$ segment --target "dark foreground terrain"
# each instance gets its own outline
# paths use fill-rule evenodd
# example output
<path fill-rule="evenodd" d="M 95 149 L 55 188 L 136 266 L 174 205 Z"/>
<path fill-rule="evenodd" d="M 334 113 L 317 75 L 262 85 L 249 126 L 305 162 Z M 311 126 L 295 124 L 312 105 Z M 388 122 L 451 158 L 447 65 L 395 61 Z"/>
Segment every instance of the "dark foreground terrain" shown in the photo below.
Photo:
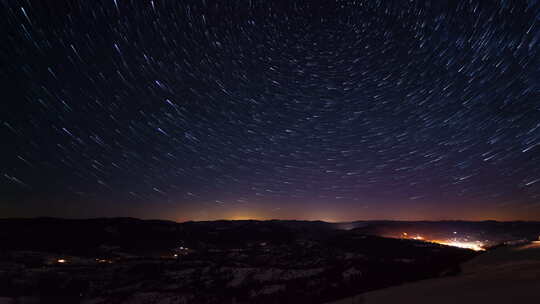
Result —
<path fill-rule="evenodd" d="M 474 251 L 413 240 L 394 239 L 365 234 L 365 229 L 342 230 L 339 225 L 322 222 L 290 221 L 226 221 L 178 223 L 165 221 L 146 221 L 130 218 L 75 220 L 42 218 L 38 219 L 0 219 L 0 303 L 209 303 L 323 303 L 381 288 L 429 278 L 454 275 L 460 271 L 459 264 L 481 254 Z"/>
<path fill-rule="evenodd" d="M 486 303 L 495 304 L 518 303 L 540 303 L 540 249 L 540 241 L 524 245 L 501 247 L 497 248 L 466 262 L 462 266 L 462 272 L 456 276 L 430 279 L 374 291 L 333 302 L 330 304 L 384 304 L 403 303 L 430 304 L 434 303 L 443 304 L 451 304 L 456 303 L 467 304 Z"/>

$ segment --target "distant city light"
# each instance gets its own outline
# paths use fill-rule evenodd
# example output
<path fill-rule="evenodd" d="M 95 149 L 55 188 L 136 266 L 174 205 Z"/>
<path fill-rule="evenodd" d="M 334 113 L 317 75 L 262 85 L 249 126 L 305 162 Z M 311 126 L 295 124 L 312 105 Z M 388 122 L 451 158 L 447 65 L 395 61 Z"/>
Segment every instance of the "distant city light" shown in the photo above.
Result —
<path fill-rule="evenodd" d="M 456 247 L 470 249 L 476 251 L 485 251 L 483 243 L 478 241 L 474 242 L 475 241 L 468 241 L 468 237 L 465 238 L 465 241 L 460 241 L 456 239 L 446 240 L 432 240 L 426 239 L 422 236 L 417 234 L 413 237 L 406 232 L 402 232 L 402 238 L 407 239 L 411 239 L 418 240 L 435 243 L 443 245 Z M 457 234 L 457 232 L 453 232 L 453 234 Z"/>
<path fill-rule="evenodd" d="M 462 248 L 470 249 L 476 251 L 485 251 L 485 248 L 483 248 L 484 244 L 480 242 L 468 242 L 456 241 L 450 240 L 452 241 L 432 241 L 432 242 L 444 245 Z"/>
<path fill-rule="evenodd" d="M 111 260 L 103 259 L 97 259 L 95 260 L 99 263 L 112 263 L 112 262 Z"/>
<path fill-rule="evenodd" d="M 58 259 L 57 262 L 60 263 L 65 263 L 68 261 L 64 259 Z"/>

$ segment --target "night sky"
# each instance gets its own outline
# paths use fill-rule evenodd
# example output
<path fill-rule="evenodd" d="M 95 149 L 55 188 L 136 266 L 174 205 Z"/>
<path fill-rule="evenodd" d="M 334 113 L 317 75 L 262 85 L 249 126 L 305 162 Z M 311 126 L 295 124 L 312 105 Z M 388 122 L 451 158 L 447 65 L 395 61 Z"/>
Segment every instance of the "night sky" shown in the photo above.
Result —
<path fill-rule="evenodd" d="M 540 2 L 530 0 L 484 1 L 297 1 L 123 0 L 37 1 L 0 0 L 0 81 L 2 88 L 0 175 L 0 217 L 62 216 L 69 217 L 122 216 L 184 220 L 233 219 L 319 219 L 333 221 L 361 219 L 457 219 L 540 220 Z"/>

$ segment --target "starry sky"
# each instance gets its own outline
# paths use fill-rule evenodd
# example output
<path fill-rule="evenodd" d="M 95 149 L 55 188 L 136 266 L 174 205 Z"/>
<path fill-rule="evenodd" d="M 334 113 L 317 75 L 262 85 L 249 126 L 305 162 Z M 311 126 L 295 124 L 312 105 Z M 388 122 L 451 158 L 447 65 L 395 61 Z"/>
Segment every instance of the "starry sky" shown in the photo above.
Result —
<path fill-rule="evenodd" d="M 0 172 L 0 217 L 60 216 L 69 217 L 122 216 L 184 220 L 235 219 L 319 219 L 333 221 L 364 219 L 457 219 L 540 220 L 540 3 L 536 1 L 380 1 L 376 0 L 332 1 L 88 0 L 0 0 L 0 28 L 3 42 L 0 46 L 0 81 L 2 89 Z"/>

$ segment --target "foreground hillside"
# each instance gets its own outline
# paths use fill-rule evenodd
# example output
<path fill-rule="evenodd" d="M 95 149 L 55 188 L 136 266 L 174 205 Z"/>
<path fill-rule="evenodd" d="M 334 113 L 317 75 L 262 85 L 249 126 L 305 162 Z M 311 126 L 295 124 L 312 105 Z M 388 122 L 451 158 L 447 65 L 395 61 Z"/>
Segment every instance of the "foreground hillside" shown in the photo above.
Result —
<path fill-rule="evenodd" d="M 392 239 L 366 235 L 356 230 L 337 230 L 334 225 L 322 222 L 288 221 L 227 221 L 178 223 L 163 221 L 147 221 L 123 218 L 116 219 L 72 220 L 48 219 L 18 220 L 0 220 L 0 241 L 3 245 L 0 255 L 0 295 L 6 303 L 26 303 L 162 303 L 322 303 L 351 295 L 407 282 L 457 273 L 459 264 L 479 254 L 468 250 L 411 240 Z"/>
<path fill-rule="evenodd" d="M 442 304 L 459 303 L 464 304 L 489 303 L 493 304 L 520 303 L 540 303 L 540 258 L 540 241 L 526 245 L 498 248 L 471 260 L 462 265 L 463 272 L 458 276 L 425 280 L 400 286 L 379 290 L 333 302 L 330 304 L 382 304 L 405 303 L 429 304 L 436 303 Z"/>

